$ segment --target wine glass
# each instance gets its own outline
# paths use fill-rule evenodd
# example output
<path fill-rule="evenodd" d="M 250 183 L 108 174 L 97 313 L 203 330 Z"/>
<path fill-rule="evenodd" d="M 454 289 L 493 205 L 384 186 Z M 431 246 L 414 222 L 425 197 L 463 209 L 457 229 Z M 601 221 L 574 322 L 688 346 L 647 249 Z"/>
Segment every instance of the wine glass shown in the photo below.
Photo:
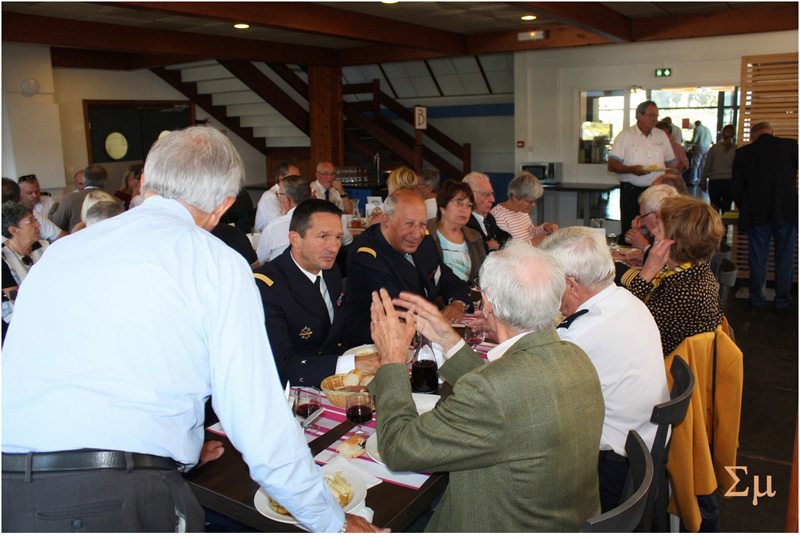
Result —
<path fill-rule="evenodd" d="M 309 417 L 321 407 L 321 395 L 318 389 L 311 387 L 297 387 L 295 393 L 294 414 L 305 419 Z M 303 432 L 305 432 L 308 426 L 307 420 L 303 421 Z"/>
<path fill-rule="evenodd" d="M 373 402 L 372 395 L 367 392 L 359 392 L 346 395 L 346 415 L 348 422 L 358 425 L 355 434 L 364 435 L 362 425 L 367 423 L 372 419 L 373 413 Z"/>
<path fill-rule="evenodd" d="M 470 296 L 473 303 L 474 311 L 480 310 L 482 302 L 481 290 L 479 278 L 477 275 L 475 278 L 468 281 L 468 286 L 470 290 Z"/>
<path fill-rule="evenodd" d="M 607 241 L 610 248 L 613 249 L 617 247 L 618 245 L 618 239 L 617 234 L 613 233 L 609 233 L 608 235 L 607 233 Z"/>
<path fill-rule="evenodd" d="M 473 349 L 477 351 L 477 345 L 485 341 L 485 332 L 481 329 L 476 327 L 472 327 L 468 325 L 465 327 L 465 331 L 464 335 L 467 342 Z"/>

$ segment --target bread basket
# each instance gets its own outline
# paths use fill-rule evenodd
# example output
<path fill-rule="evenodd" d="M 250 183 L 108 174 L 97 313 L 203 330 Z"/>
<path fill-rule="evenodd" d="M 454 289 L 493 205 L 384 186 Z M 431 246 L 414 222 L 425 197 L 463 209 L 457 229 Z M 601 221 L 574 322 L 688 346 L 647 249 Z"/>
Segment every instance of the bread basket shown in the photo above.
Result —
<path fill-rule="evenodd" d="M 338 387 L 342 387 L 344 385 L 343 380 L 347 374 L 335 374 L 324 379 L 321 384 L 321 387 L 331 404 L 337 407 L 344 408 L 346 407 L 346 396 L 349 394 L 353 394 L 353 392 L 334 390 Z"/>

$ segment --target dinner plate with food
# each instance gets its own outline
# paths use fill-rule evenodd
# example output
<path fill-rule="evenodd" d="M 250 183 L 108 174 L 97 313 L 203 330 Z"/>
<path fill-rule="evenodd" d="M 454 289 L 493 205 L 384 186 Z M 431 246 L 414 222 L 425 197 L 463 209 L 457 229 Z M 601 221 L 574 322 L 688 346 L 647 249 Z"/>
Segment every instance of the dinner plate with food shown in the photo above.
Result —
<path fill-rule="evenodd" d="M 328 470 L 323 466 L 322 470 L 325 475 L 325 480 L 333 495 L 339 503 L 348 514 L 365 501 L 367 489 L 363 481 L 356 475 L 347 471 Z M 262 486 L 257 492 L 254 498 L 254 505 L 261 514 L 271 520 L 291 524 L 298 524 L 297 520 L 284 508 L 269 496 Z"/>

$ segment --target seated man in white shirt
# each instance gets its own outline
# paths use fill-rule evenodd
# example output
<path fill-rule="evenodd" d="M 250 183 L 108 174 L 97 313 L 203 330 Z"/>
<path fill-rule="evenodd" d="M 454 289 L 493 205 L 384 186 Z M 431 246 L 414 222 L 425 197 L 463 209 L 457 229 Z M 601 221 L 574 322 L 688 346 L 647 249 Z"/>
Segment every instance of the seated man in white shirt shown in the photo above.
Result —
<path fill-rule="evenodd" d="M 615 267 L 604 237 L 599 231 L 586 227 L 571 227 L 557 231 L 538 245 L 560 262 L 566 275 L 566 290 L 563 296 L 560 311 L 566 318 L 557 328 L 561 340 L 572 342 L 584 350 L 597 370 L 605 403 L 605 417 L 600 441 L 599 482 L 602 512 L 607 512 L 619 504 L 628 467 L 624 444 L 629 430 L 636 430 L 651 448 L 658 426 L 650 422 L 653 406 L 669 400 L 660 336 L 656 323 L 645 304 L 625 289 L 614 285 Z"/>
<path fill-rule="evenodd" d="M 34 174 L 21 177 L 16 189 L 18 201 L 21 203 L 33 213 L 40 225 L 40 237 L 51 242 L 67 235 L 67 232 L 55 225 L 47 216 L 49 210 L 54 204 L 51 196 L 43 196 L 39 184 L 38 180 Z M 4 189 L 6 189 L 4 179 Z M 10 184 L 7 188 L 11 189 Z"/>
<path fill-rule="evenodd" d="M 341 211 L 330 202 L 313 199 L 302 202 L 292 211 L 289 234 L 290 248 L 255 272 L 255 277 L 262 298 L 268 335 L 282 385 L 289 381 L 294 385 L 319 386 L 323 379 L 336 373 L 346 373 L 355 368 L 371 375 L 376 371 L 379 361 L 377 354 L 356 357 L 352 354 L 343 354 L 347 340 L 343 304 L 344 297 L 340 272 L 335 262 L 343 234 Z"/>
<path fill-rule="evenodd" d="M 268 262 L 280 255 L 289 245 L 289 235 L 290 223 L 294 209 L 298 205 L 311 197 L 311 191 L 308 182 L 302 177 L 294 175 L 284 177 L 280 182 L 278 197 L 283 215 L 274 220 L 265 228 L 260 237 L 256 253 L 260 263 Z"/>
<path fill-rule="evenodd" d="M 279 185 L 281 180 L 287 176 L 294 175 L 299 176 L 300 172 L 296 163 L 290 162 L 282 162 L 275 171 L 275 182 L 272 187 L 262 194 L 257 206 L 254 229 L 255 233 L 262 233 L 264 229 L 269 223 L 283 214 L 278 198 Z"/>
<path fill-rule="evenodd" d="M 336 180 L 336 173 L 334 165 L 329 162 L 322 162 L 317 165 L 315 173 L 315 180 L 311 186 L 317 199 L 327 200 L 335 204 L 344 214 L 351 214 L 353 211 L 353 205 L 340 181 Z"/>

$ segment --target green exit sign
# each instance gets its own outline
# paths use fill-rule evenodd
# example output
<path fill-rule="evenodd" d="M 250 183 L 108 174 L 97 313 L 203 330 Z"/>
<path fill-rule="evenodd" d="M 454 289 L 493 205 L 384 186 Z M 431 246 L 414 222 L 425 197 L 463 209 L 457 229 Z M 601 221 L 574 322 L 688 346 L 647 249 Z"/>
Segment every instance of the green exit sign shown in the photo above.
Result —
<path fill-rule="evenodd" d="M 655 69 L 655 76 L 658 77 L 670 77 L 672 74 L 672 69 L 670 68 L 657 68 L 659 69 Z"/>

